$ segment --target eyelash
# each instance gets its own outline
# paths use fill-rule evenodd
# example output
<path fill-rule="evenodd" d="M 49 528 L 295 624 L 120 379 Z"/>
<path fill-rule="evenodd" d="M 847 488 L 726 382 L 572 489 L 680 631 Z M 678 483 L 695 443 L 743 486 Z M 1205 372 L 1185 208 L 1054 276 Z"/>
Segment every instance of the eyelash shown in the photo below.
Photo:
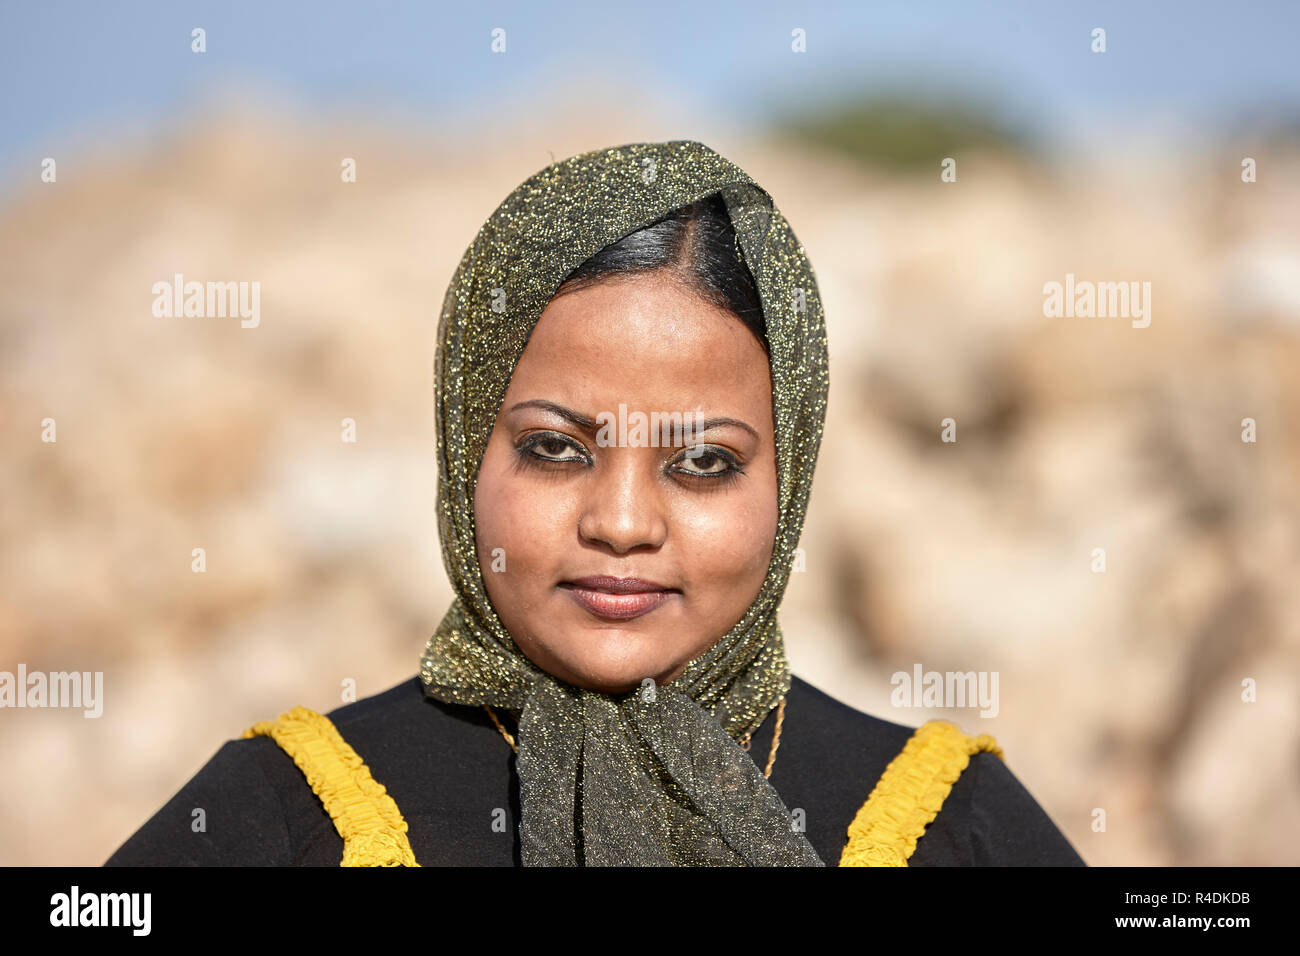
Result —
<path fill-rule="evenodd" d="M 543 432 L 530 435 L 515 446 L 519 463 L 526 466 L 547 469 L 564 466 L 579 461 L 588 465 L 592 463 L 589 455 L 569 437 L 553 432 Z M 718 446 L 704 445 L 696 447 L 702 450 L 695 460 L 715 458 L 727 466 L 724 470 L 716 472 L 702 472 L 678 471 L 674 473 L 696 481 L 719 486 L 729 484 L 746 473 L 739 460 L 733 454 Z M 561 444 L 579 453 L 579 457 L 553 458 L 539 454 L 532 449 L 551 443 Z M 680 455 L 673 463 L 682 460 Z"/>

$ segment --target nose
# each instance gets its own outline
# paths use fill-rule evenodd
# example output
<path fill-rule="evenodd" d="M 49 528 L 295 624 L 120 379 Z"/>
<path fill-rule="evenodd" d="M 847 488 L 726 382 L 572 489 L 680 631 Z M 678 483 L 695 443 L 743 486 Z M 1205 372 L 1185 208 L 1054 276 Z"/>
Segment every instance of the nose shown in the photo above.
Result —
<path fill-rule="evenodd" d="M 618 449 L 619 453 L 605 456 L 593 474 L 588 496 L 580 513 L 577 530 L 583 541 L 606 546 L 618 555 L 640 548 L 659 548 L 665 543 L 668 525 L 664 499 L 652 461 L 629 449 Z"/>

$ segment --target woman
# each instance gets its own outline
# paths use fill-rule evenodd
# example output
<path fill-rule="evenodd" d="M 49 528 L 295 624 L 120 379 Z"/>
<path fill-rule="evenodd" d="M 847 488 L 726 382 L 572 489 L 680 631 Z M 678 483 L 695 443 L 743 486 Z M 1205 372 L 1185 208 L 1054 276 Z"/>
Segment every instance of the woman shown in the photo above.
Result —
<path fill-rule="evenodd" d="M 109 865 L 151 863 L 314 865 L 788 865 L 1083 864 L 1069 844 L 1003 763 L 997 744 L 937 720 L 916 731 L 857 712 L 790 675 L 776 615 L 795 553 L 819 448 L 828 387 L 827 349 L 817 285 L 804 251 L 768 195 L 741 170 L 699 142 L 679 141 L 604 149 L 554 164 L 523 182 L 482 227 L 453 277 L 442 311 L 435 368 L 440 536 L 456 599 L 423 653 L 419 678 L 323 716 L 300 707 L 233 740 L 109 861 Z M 190 827 L 195 807 L 206 808 L 204 833 Z"/>

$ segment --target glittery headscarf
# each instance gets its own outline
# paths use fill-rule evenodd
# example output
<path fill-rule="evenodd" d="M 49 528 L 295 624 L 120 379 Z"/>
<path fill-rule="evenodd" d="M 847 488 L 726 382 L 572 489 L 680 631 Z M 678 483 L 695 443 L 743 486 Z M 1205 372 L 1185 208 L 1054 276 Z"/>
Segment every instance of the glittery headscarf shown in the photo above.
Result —
<path fill-rule="evenodd" d="M 549 165 L 516 188 L 481 228 L 453 275 L 440 316 L 435 368 L 439 524 L 444 560 L 457 596 L 421 656 L 421 675 L 427 694 L 444 702 L 502 707 L 517 712 L 522 862 L 526 865 L 824 865 L 769 782 L 737 741 L 757 729 L 790 688 L 790 674 L 777 615 L 802 526 L 822 432 L 828 388 L 828 360 L 822 309 L 813 272 L 801 245 L 767 193 L 736 166 L 700 142 L 632 144 L 590 152 Z M 545 306 L 569 272 L 602 249 L 667 214 L 715 192 L 721 192 L 762 301 L 770 354 L 778 477 L 778 529 L 767 574 L 756 599 L 732 629 L 667 685 L 611 695 L 574 687 L 538 668 L 517 648 L 488 598 L 475 546 L 474 493 L 477 472 L 513 371 Z"/>

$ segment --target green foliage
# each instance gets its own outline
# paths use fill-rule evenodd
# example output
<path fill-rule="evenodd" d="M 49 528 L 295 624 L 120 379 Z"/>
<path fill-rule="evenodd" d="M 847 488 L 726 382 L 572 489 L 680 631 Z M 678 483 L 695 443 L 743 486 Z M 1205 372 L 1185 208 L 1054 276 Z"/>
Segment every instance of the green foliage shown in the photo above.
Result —
<path fill-rule="evenodd" d="M 774 123 L 778 137 L 837 152 L 868 166 L 882 167 L 893 172 L 935 171 L 942 159 L 978 148 L 1008 155 L 1023 155 L 1033 150 L 1028 136 L 996 118 L 990 109 L 970 102 L 942 102 L 890 95 L 861 97 L 830 103 L 815 113 L 789 116 Z"/>

